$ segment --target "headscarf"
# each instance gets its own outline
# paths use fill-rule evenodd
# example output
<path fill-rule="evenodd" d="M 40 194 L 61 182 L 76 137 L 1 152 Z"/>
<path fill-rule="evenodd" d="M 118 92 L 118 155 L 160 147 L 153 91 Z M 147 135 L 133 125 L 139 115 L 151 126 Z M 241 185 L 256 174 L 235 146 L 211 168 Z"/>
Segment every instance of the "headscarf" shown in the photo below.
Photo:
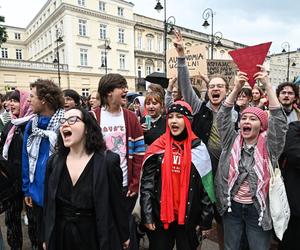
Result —
<path fill-rule="evenodd" d="M 8 153 L 9 149 L 16 127 L 27 122 L 28 121 L 34 116 L 32 113 L 29 102 L 28 103 L 29 92 L 22 90 L 15 90 L 15 92 L 19 92 L 19 96 L 20 110 L 19 115 L 18 117 L 14 116 L 12 118 L 11 122 L 13 125 L 9 131 L 4 145 L 2 154 L 3 158 L 7 160 L 8 158 Z"/>
<path fill-rule="evenodd" d="M 191 124 L 192 110 L 189 104 L 183 101 L 177 101 L 169 107 L 168 113 L 177 112 L 183 114 L 187 136 L 182 142 L 177 142 L 172 135 L 168 124 L 166 127 L 166 132 L 159 138 L 149 146 L 144 159 L 144 163 L 151 155 L 160 153 L 164 151 L 164 156 L 161 168 L 162 189 L 161 194 L 160 215 L 160 219 L 163 223 L 166 230 L 175 219 L 173 197 L 172 175 L 173 153 L 173 146 L 177 144 L 183 145 L 183 149 L 179 147 L 183 156 L 183 161 L 180 162 L 181 167 L 180 192 L 180 199 L 178 213 L 178 224 L 182 226 L 185 222 L 186 206 L 190 178 L 191 166 L 192 163 L 191 158 L 192 141 L 198 138 L 193 132 L 191 128 Z"/>

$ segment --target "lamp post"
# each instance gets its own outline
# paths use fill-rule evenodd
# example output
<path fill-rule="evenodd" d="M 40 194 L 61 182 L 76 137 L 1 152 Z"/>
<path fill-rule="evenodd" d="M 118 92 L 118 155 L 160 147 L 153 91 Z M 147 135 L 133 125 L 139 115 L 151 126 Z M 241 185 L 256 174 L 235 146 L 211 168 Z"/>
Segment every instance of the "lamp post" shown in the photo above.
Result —
<path fill-rule="evenodd" d="M 286 53 L 286 51 L 288 56 L 287 60 L 288 58 L 287 65 L 287 83 L 289 80 L 289 76 L 290 60 L 290 46 L 289 42 L 283 42 L 281 46 L 282 48 L 282 53 Z M 287 48 L 287 52 L 286 50 Z"/>
<path fill-rule="evenodd" d="M 111 48 L 109 45 L 110 45 L 110 39 L 108 38 L 105 39 L 104 48 L 104 57 L 105 55 L 104 60 L 104 64 L 102 63 L 101 67 L 105 67 L 105 74 L 107 74 L 107 68 L 108 70 L 107 65 L 107 51 L 112 49 Z"/>
<path fill-rule="evenodd" d="M 55 39 L 56 45 L 56 57 L 53 62 L 55 64 L 57 64 L 58 74 L 58 79 L 59 87 L 61 87 L 61 81 L 60 70 L 60 66 L 59 49 L 59 43 L 63 42 L 62 35 L 62 31 L 59 27 L 56 31 L 56 41 Z"/>
<path fill-rule="evenodd" d="M 219 46 L 221 46 L 222 45 L 221 40 L 223 38 L 223 34 L 220 32 L 219 31 L 214 34 L 214 14 L 215 14 L 213 10 L 210 8 L 206 8 L 208 9 L 205 9 L 202 15 L 203 19 L 204 19 L 204 23 L 201 25 L 205 28 L 207 28 L 210 24 L 207 20 L 211 17 L 211 41 L 210 39 L 211 49 L 211 59 L 213 59 L 213 55 L 214 45 Z M 216 45 L 215 43 L 215 38 L 217 41 Z"/>
<path fill-rule="evenodd" d="M 173 31 L 176 20 L 174 16 L 170 16 L 167 20 L 166 15 L 166 0 L 164 0 L 164 5 L 163 7 L 159 0 L 157 0 L 157 3 L 154 9 L 158 11 L 159 13 L 163 8 L 164 10 L 164 20 L 163 25 L 164 23 L 164 66 L 166 77 L 167 75 L 167 52 L 166 54 L 167 48 L 167 34 L 171 34 Z"/>

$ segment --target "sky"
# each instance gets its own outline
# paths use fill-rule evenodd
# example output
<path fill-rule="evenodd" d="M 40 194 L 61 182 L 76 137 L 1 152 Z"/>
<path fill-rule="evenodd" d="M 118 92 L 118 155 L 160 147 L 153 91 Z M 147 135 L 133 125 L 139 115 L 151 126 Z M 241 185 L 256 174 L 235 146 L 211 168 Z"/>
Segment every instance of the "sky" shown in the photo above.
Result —
<path fill-rule="evenodd" d="M 211 8 L 214 12 L 214 32 L 221 31 L 224 38 L 248 45 L 255 45 L 261 43 L 273 41 L 270 51 L 272 53 L 279 53 L 282 51 L 281 44 L 286 41 L 290 44 L 291 51 L 295 50 L 300 47 L 300 20 L 299 15 L 300 5 L 300 1 L 290 0 L 205 0 L 160 0 L 162 4 L 166 1 L 167 7 L 167 17 L 172 16 L 176 17 L 176 24 L 188 28 L 207 33 L 211 32 L 210 26 L 207 30 L 202 25 L 204 20 L 202 16 L 203 11 L 207 8 Z M 6 16 L 6 25 L 21 27 L 25 27 L 47 1 L 45 0 L 0 0 L 0 15 Z M 143 15 L 163 20 L 163 11 L 159 13 L 154 9 L 157 0 L 131 0 L 134 5 L 134 12 Z M 210 23 L 212 19 L 207 19 Z"/>

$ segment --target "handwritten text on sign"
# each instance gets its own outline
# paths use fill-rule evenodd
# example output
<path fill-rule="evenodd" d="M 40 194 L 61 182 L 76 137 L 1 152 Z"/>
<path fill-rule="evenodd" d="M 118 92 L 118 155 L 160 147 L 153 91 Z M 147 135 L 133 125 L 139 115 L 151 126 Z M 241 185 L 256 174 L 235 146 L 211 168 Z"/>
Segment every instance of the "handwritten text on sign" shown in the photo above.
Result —
<path fill-rule="evenodd" d="M 191 77 L 192 76 L 199 75 L 199 71 L 203 74 L 207 74 L 206 57 L 205 46 L 201 45 L 196 45 L 198 46 L 194 46 L 186 48 L 186 64 L 188 68 Z M 167 51 L 167 64 L 168 70 L 167 68 L 168 77 L 172 77 L 177 76 L 177 53 L 175 49 L 171 49 Z"/>
<path fill-rule="evenodd" d="M 207 60 L 207 71 L 208 77 L 212 76 L 213 75 L 222 75 L 227 81 L 230 85 L 233 83 L 234 76 L 237 69 L 235 64 L 230 60 Z"/>

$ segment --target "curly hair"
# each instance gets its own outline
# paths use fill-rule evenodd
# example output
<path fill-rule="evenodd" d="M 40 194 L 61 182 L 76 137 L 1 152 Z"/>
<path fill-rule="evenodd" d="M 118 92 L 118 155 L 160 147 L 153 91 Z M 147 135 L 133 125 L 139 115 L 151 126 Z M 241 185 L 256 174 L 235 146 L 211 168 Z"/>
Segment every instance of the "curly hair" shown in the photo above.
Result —
<path fill-rule="evenodd" d="M 85 125 L 86 132 L 85 139 L 85 149 L 88 154 L 90 154 L 94 152 L 99 152 L 104 151 L 106 150 L 106 146 L 101 130 L 100 126 L 97 123 L 96 119 L 85 109 L 81 107 L 74 107 L 69 110 L 75 109 L 80 111 L 82 115 L 82 121 Z M 61 134 L 59 133 L 57 144 L 58 152 L 60 154 L 66 155 L 69 153 L 70 149 L 64 146 L 63 140 Z"/>
<path fill-rule="evenodd" d="M 286 87 L 291 87 L 295 95 L 295 103 L 296 101 L 299 97 L 299 88 L 296 84 L 288 82 L 283 82 L 285 83 L 281 83 L 280 86 L 279 84 L 276 90 L 276 92 L 277 98 L 278 98 L 281 91 Z"/>
<path fill-rule="evenodd" d="M 64 104 L 64 100 L 63 95 L 61 90 L 52 80 L 44 79 L 39 79 L 32 83 L 30 84 L 30 88 L 36 88 L 37 95 L 40 100 L 44 100 L 49 106 L 52 110 L 56 110 L 63 107 Z"/>

